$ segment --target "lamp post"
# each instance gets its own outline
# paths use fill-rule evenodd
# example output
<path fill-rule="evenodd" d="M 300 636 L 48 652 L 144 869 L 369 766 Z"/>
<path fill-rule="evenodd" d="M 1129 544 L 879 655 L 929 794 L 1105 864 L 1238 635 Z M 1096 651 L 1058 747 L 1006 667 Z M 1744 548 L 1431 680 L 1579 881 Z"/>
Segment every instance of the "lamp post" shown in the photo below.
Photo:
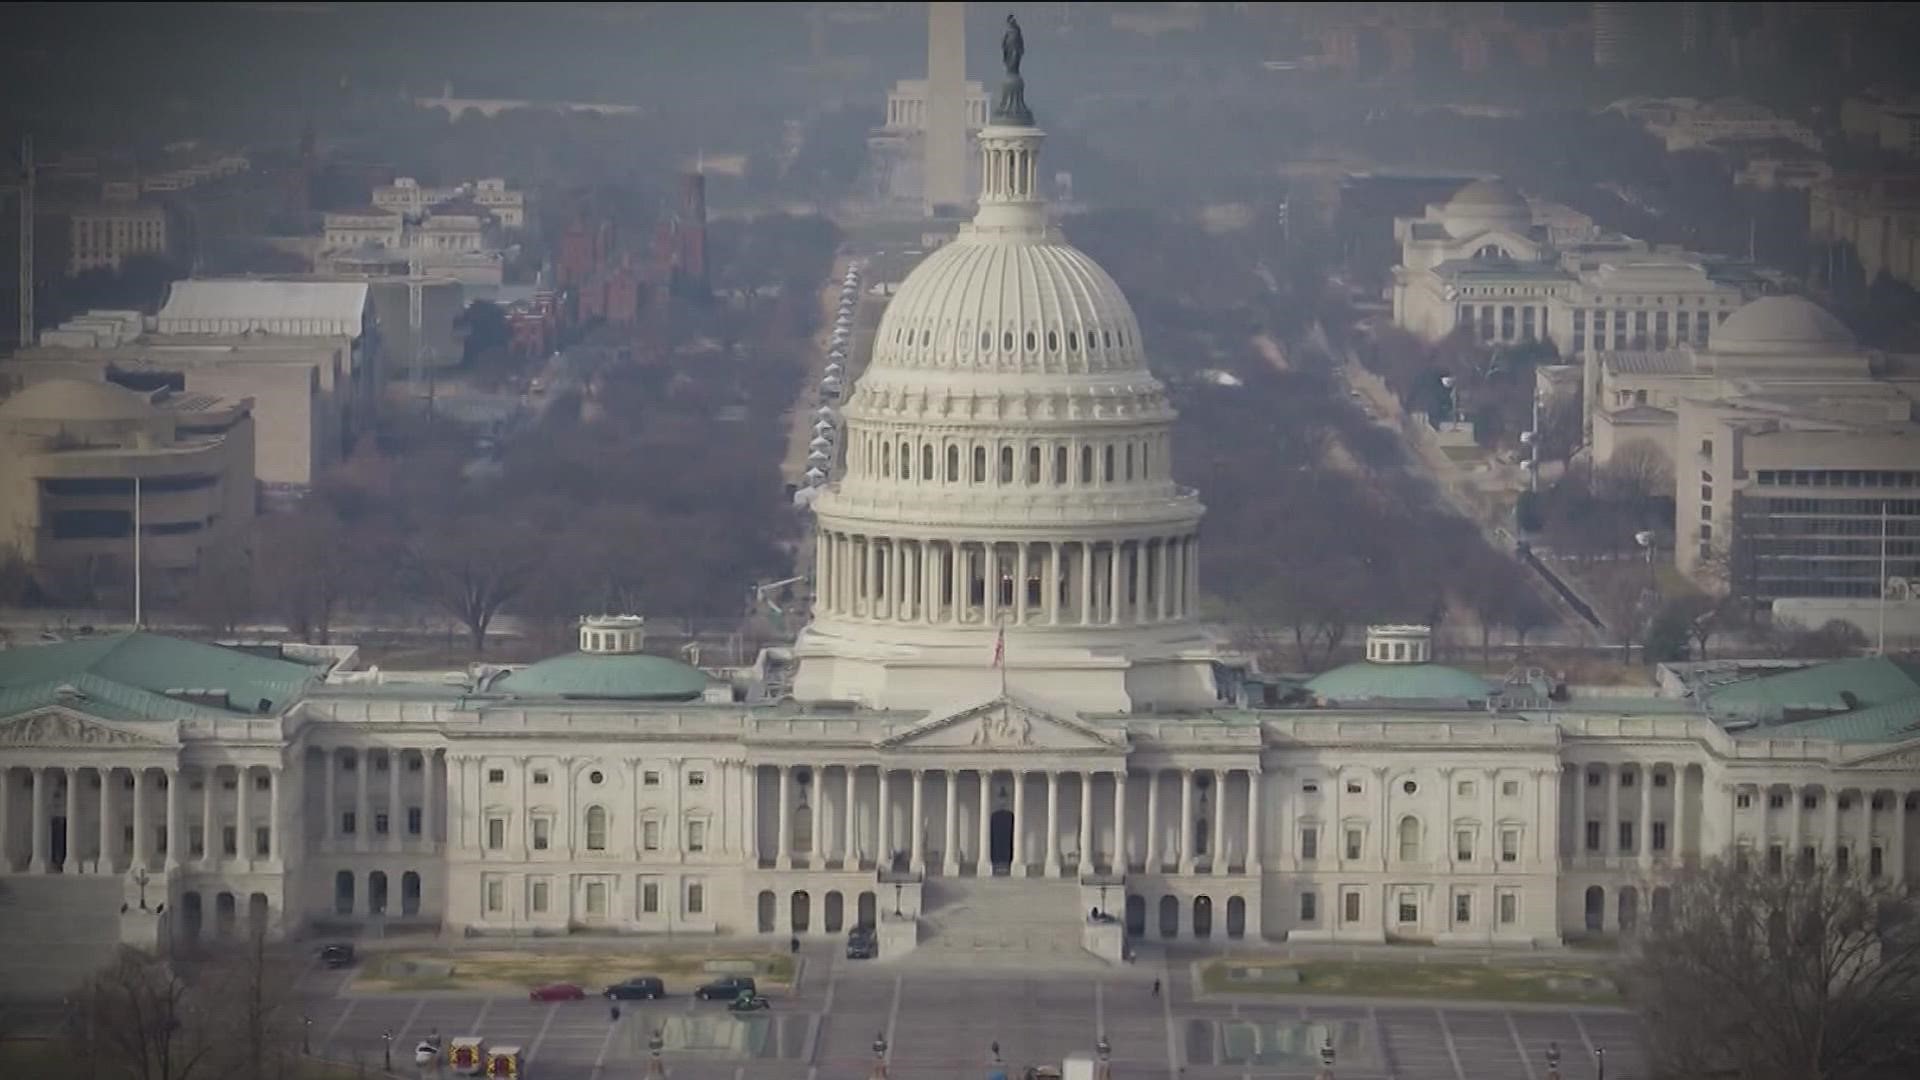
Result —
<path fill-rule="evenodd" d="M 313 1021 L 311 1016 L 303 1015 L 302 1020 L 303 1024 L 302 1035 L 302 1055 L 312 1055 L 310 1038 Z"/>
<path fill-rule="evenodd" d="M 1605 1066 L 1605 1048 L 1596 1048 L 1594 1052 L 1596 1061 L 1596 1080 L 1605 1080 L 1606 1071 Z"/>
<path fill-rule="evenodd" d="M 390 1028 L 382 1032 L 384 1068 L 387 1072 L 391 1073 L 393 1069 L 392 1058 L 392 1047 L 394 1035 Z"/>
<path fill-rule="evenodd" d="M 1321 1067 L 1317 1080 L 1334 1080 L 1334 1070 L 1336 1054 L 1332 1039 L 1331 1031 L 1326 1036 L 1319 1053 Z"/>
<path fill-rule="evenodd" d="M 902 904 L 903 884 L 899 882 L 895 882 L 895 898 L 896 902 L 895 909 L 895 913 L 896 917 L 903 917 Z"/>
<path fill-rule="evenodd" d="M 662 1058 L 662 1052 L 664 1045 L 663 1031 L 656 1027 L 650 1034 L 648 1040 L 649 1060 L 646 1075 L 651 1078 L 663 1078 L 665 1074 Z"/>
<path fill-rule="evenodd" d="M 1561 1062 L 1561 1053 L 1557 1042 L 1550 1042 L 1545 1052 L 1547 1071 L 1547 1080 L 1561 1080 L 1560 1066 Z"/>
<path fill-rule="evenodd" d="M 1099 1035 L 1095 1047 L 1096 1054 L 1100 1065 L 1098 1080 L 1112 1080 L 1111 1063 L 1111 1045 L 1104 1032 Z"/>
<path fill-rule="evenodd" d="M 886 1056 L 889 1048 L 884 1032 L 877 1034 L 872 1046 L 875 1058 L 872 1074 L 873 1080 L 886 1080 L 887 1076 Z"/>

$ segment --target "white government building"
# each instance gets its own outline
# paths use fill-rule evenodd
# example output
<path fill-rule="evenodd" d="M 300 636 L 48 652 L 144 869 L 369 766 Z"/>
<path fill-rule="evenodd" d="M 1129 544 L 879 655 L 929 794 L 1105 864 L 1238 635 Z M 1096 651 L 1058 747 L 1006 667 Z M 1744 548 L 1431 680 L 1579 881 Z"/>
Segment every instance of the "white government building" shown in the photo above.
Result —
<path fill-rule="evenodd" d="M 681 662 L 647 654 L 638 618 L 584 619 L 577 653 L 447 682 L 355 670 L 350 648 L 210 646 L 139 633 L 0 651 L 1 948 L 51 981 L 117 939 L 182 943 L 236 932 L 253 920 L 291 932 L 839 934 L 858 922 L 878 923 L 883 953 L 1001 950 L 1037 963 L 1119 958 L 1122 930 L 1144 940 L 1419 942 L 1529 947 L 1624 930 L 1662 911 L 1665 874 L 1732 850 L 1764 863 L 1833 855 L 1858 872 L 1904 877 L 1916 863 L 1908 827 L 1920 795 L 1920 670 L 1881 657 L 1816 666 L 1711 664 L 1670 672 L 1661 692 L 1640 699 L 1559 693 L 1538 677 L 1489 682 L 1432 660 L 1423 627 L 1375 627 L 1365 658 L 1294 687 L 1282 707 L 1249 707 L 1241 668 L 1219 656 L 1198 621 L 1200 501 L 1169 474 L 1173 414 L 1126 299 L 1105 272 L 1049 229 L 1037 188 L 1041 131 L 996 120 L 981 131 L 982 195 L 977 218 L 908 277 L 880 319 L 871 362 L 845 404 L 844 472 L 818 496 L 814 619 L 792 648 L 793 695 L 762 703 Z"/>

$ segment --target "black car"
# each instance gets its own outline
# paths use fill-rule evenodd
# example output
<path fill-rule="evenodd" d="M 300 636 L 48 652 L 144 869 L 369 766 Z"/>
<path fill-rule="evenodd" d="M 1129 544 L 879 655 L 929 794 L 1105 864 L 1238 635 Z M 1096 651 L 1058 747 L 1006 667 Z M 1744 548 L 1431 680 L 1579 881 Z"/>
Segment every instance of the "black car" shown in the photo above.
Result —
<path fill-rule="evenodd" d="M 756 993 L 757 989 L 754 978 L 742 976 L 728 976 L 703 984 L 694 991 L 694 996 L 702 1000 L 734 1000 L 742 993 Z"/>
<path fill-rule="evenodd" d="M 604 996 L 611 1000 L 652 1000 L 662 998 L 665 992 L 662 980 L 652 976 L 638 976 L 607 986 L 603 992 Z"/>
<path fill-rule="evenodd" d="M 877 936 L 870 927 L 856 927 L 849 934 L 846 947 L 846 959 L 871 959 L 877 957 Z"/>
<path fill-rule="evenodd" d="M 355 951 L 351 945 L 341 944 L 331 944 L 322 947 L 318 953 L 319 960 L 326 968 L 339 969 L 351 966 L 355 959 Z"/>

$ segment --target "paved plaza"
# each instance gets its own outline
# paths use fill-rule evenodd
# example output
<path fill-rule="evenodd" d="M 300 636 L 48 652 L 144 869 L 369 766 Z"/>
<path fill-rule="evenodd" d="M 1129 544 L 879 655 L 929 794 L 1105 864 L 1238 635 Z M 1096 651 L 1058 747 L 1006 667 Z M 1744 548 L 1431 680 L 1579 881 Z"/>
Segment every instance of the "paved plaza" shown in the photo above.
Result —
<path fill-rule="evenodd" d="M 663 1031 L 669 1075 L 677 1080 L 866 1080 L 877 1034 L 888 1040 L 891 1076 L 900 1080 L 949 1080 L 984 1077 L 995 1041 L 1009 1066 L 1058 1062 L 1072 1051 L 1089 1051 L 1102 1030 L 1111 1042 L 1115 1080 L 1242 1080 L 1313 1076 L 1322 1039 L 1334 1036 L 1341 1080 L 1544 1080 L 1547 1044 L 1560 1044 L 1568 1080 L 1593 1076 L 1594 1049 L 1604 1049 L 1611 1080 L 1647 1077 L 1636 1021 L 1623 1011 L 1532 1007 L 1428 1006 L 1404 1002 L 1331 1001 L 1309 997 L 1195 1000 L 1185 965 L 1144 964 L 1092 977 L 1029 972 L 939 971 L 840 960 L 820 952 L 810 957 L 795 992 L 776 995 L 772 1010 L 738 1020 L 721 1005 L 679 997 L 656 1002 L 626 1002 L 616 1023 L 604 999 L 536 1005 L 521 995 L 462 993 L 367 995 L 337 993 L 341 978 L 316 974 L 309 979 L 314 1050 L 336 1059 L 381 1064 L 384 1032 L 391 1030 L 397 1071 L 409 1074 L 413 1043 L 434 1029 L 446 1038 L 478 1032 L 495 1044 L 518 1042 L 528 1055 L 530 1080 L 593 1080 L 642 1074 L 650 1031 Z M 1153 994 L 1154 977 L 1163 979 L 1163 995 Z"/>

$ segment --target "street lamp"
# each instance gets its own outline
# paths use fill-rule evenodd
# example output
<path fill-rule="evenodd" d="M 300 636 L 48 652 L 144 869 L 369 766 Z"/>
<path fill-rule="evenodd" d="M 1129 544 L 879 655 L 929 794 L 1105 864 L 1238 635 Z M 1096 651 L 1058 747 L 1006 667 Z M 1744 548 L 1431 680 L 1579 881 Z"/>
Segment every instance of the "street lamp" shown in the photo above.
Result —
<path fill-rule="evenodd" d="M 903 917 L 902 904 L 903 884 L 896 881 L 895 888 L 896 895 L 895 898 L 896 902 L 895 913 L 896 917 Z"/>
<path fill-rule="evenodd" d="M 1099 1064 L 1099 1080 L 1112 1080 L 1111 1061 L 1111 1045 L 1103 1031 L 1096 1040 L 1095 1049 Z"/>
<path fill-rule="evenodd" d="M 875 1058 L 872 1076 L 875 1080 L 886 1080 L 887 1075 L 886 1060 L 888 1049 L 888 1043 L 883 1032 L 877 1034 L 872 1046 Z"/>
<path fill-rule="evenodd" d="M 1321 1067 L 1320 1080 L 1334 1080 L 1334 1070 L 1336 1054 L 1332 1039 L 1331 1031 L 1329 1031 L 1319 1052 Z"/>
<path fill-rule="evenodd" d="M 1560 1068 L 1561 1060 L 1561 1053 L 1557 1042 L 1550 1042 L 1545 1052 L 1547 1071 L 1547 1080 L 1561 1080 Z"/>
<path fill-rule="evenodd" d="M 383 1046 L 384 1067 L 387 1072 L 391 1073 L 393 1069 L 392 1058 L 392 1046 L 394 1035 L 390 1028 L 382 1032 Z"/>
<path fill-rule="evenodd" d="M 647 1077 L 660 1078 L 665 1076 L 664 1068 L 661 1060 L 661 1056 L 664 1045 L 663 1031 L 656 1027 L 650 1034 L 648 1039 L 649 1061 L 647 1072 Z"/>
<path fill-rule="evenodd" d="M 1605 1052 L 1604 1048 L 1596 1048 L 1594 1052 L 1596 1060 L 1596 1080 L 1605 1080 L 1606 1071 L 1605 1068 Z"/>
<path fill-rule="evenodd" d="M 312 1055 L 310 1038 L 313 1021 L 310 1016 L 303 1015 L 302 1048 L 303 1055 Z"/>

